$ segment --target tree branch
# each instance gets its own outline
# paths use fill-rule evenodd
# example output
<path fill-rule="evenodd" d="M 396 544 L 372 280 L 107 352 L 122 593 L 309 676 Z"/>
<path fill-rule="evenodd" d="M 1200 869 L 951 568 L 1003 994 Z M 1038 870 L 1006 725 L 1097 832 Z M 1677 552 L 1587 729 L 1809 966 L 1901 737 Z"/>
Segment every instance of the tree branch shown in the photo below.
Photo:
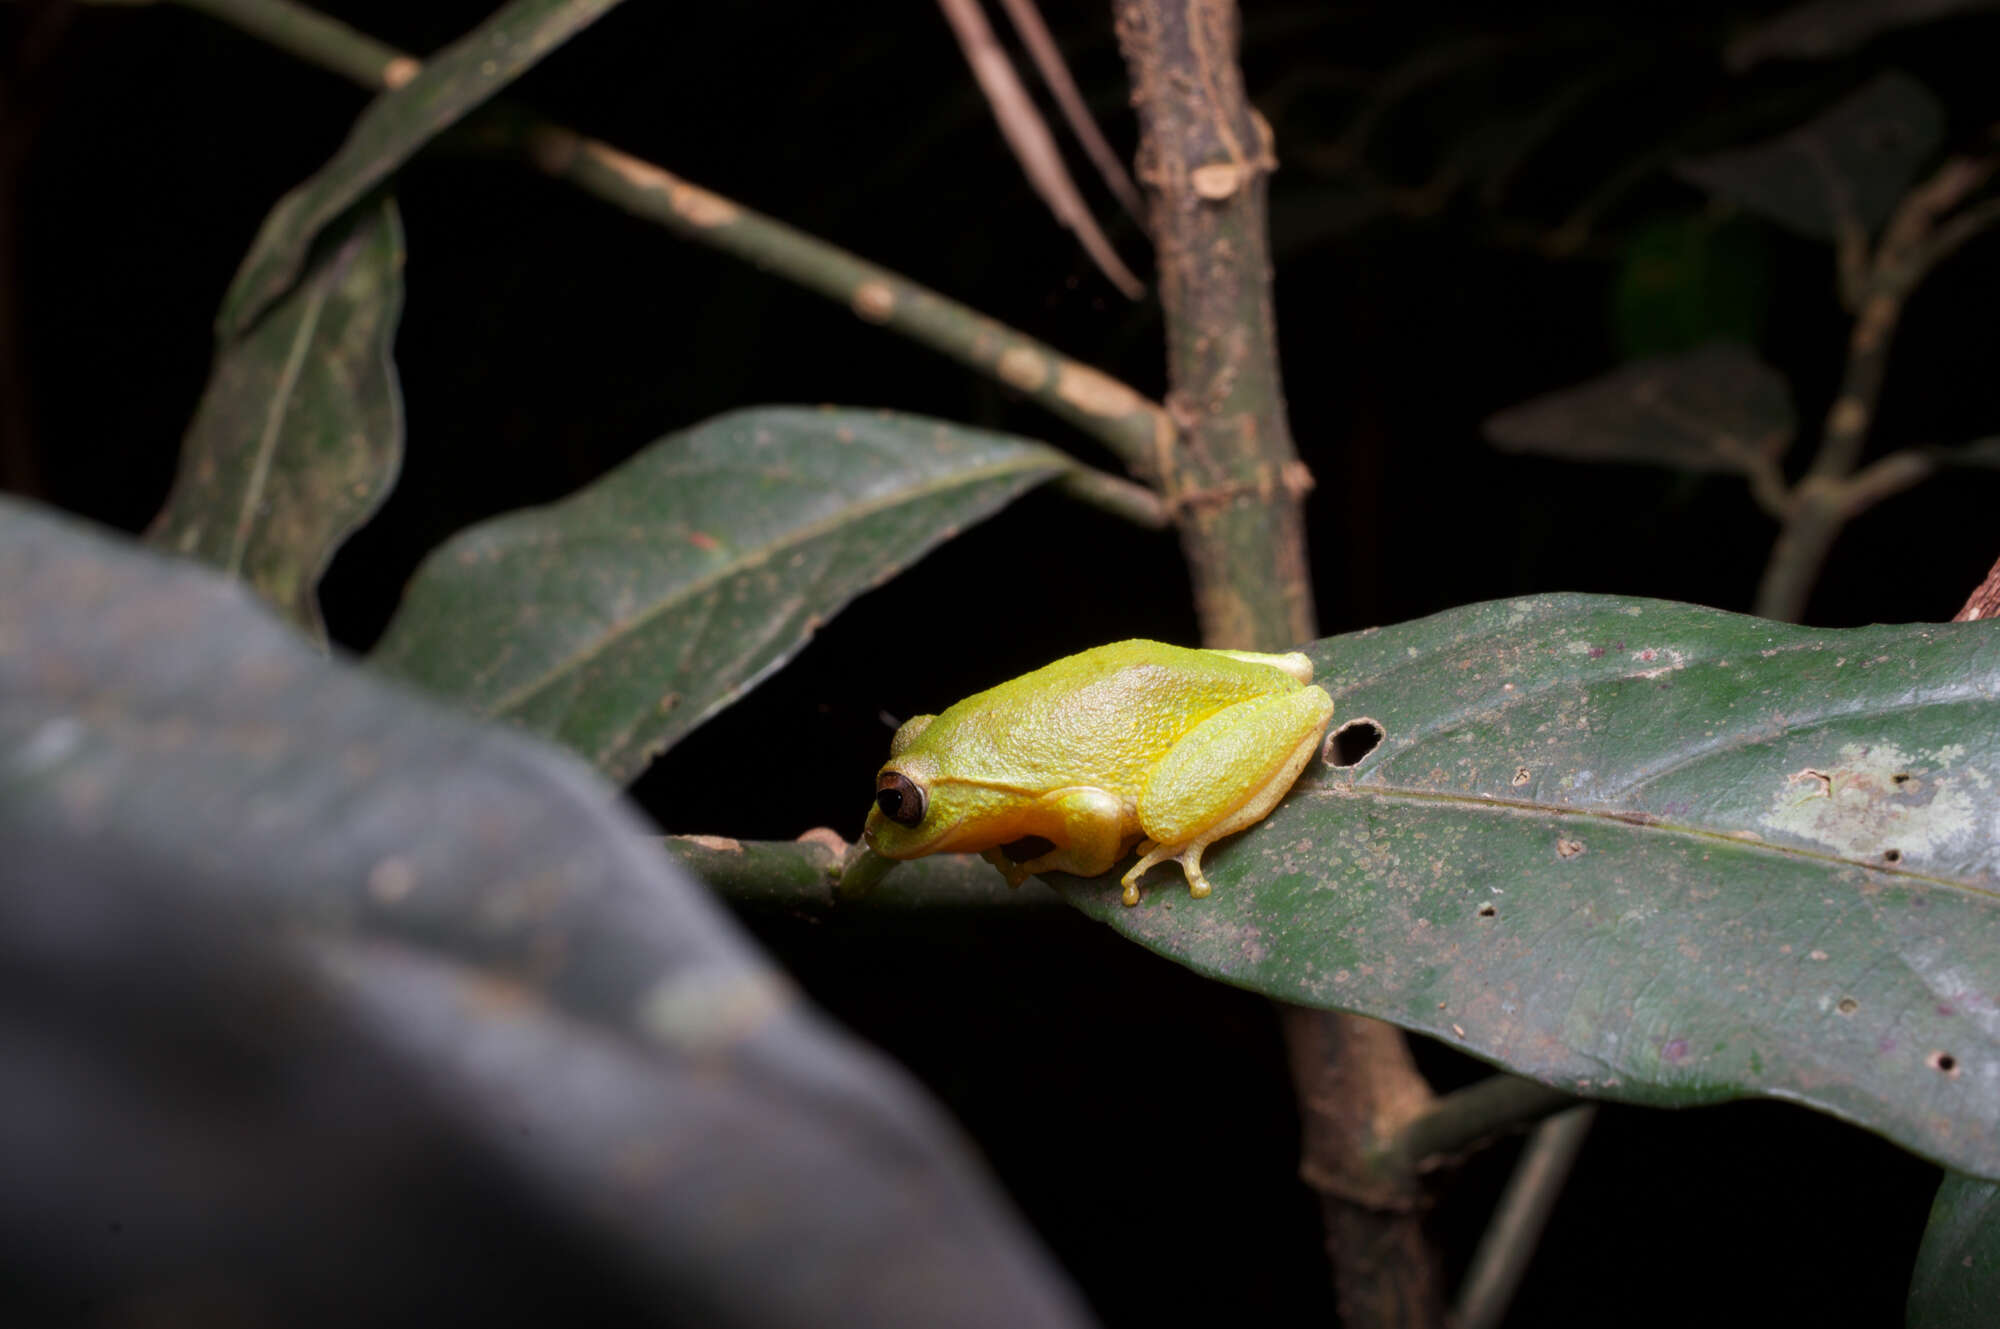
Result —
<path fill-rule="evenodd" d="M 1279 650 L 1313 636 L 1314 615 L 1304 547 L 1303 498 L 1311 479 L 1295 454 L 1285 414 L 1276 348 L 1265 210 L 1266 178 L 1275 165 L 1268 127 L 1247 102 L 1236 58 L 1237 14 L 1232 0 L 1116 0 L 1117 33 L 1131 74 L 1142 133 L 1137 174 L 1149 195 L 1168 345 L 1170 414 L 1177 429 L 1162 471 L 1163 492 L 1177 515 L 1206 645 Z M 1343 1322 L 1354 1328 L 1442 1324 L 1439 1261 L 1421 1229 L 1421 1184 L 1412 1169 L 1384 1168 L 1382 1146 L 1432 1098 L 1399 1030 L 1370 1019 L 1285 1007 L 1281 1014 L 1303 1122 L 1301 1175 L 1319 1192 Z"/>
<path fill-rule="evenodd" d="M 896 331 L 1022 393 L 1110 448 L 1135 475 L 1152 481 L 1173 428 L 1163 410 L 1123 383 L 927 287 L 704 189 L 612 146 L 543 120 L 498 108 L 481 123 L 542 170 L 681 236 L 736 256 L 850 308 L 861 319 Z M 422 67 L 415 58 L 290 0 L 177 0 L 368 88 L 400 87 Z"/>

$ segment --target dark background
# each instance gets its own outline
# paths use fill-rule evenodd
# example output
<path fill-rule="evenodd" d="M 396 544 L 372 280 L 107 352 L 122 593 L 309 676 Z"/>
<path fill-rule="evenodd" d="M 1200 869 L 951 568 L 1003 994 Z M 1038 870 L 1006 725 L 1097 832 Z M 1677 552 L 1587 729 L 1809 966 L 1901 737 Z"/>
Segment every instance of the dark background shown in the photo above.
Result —
<path fill-rule="evenodd" d="M 1969 144 L 1992 122 L 2000 16 L 1978 14 L 1893 33 L 1844 58 L 1725 71 L 1722 43 L 1776 6 L 1681 5 L 1669 16 L 1553 6 L 1268 4 L 1248 2 L 1243 57 L 1250 92 L 1278 131 L 1271 205 L 1280 342 L 1295 438 L 1318 481 L 1308 513 L 1321 629 L 1330 635 L 1497 596 L 1562 589 L 1652 595 L 1747 611 L 1774 528 L 1734 479 L 1501 456 L 1482 443 L 1479 422 L 1496 409 L 1718 332 L 1748 337 L 1794 384 L 1803 466 L 1837 382 L 1847 330 L 1826 247 L 1719 213 L 1665 170 L 1672 157 L 1782 132 L 1887 67 L 1916 75 L 1947 105 L 1950 143 Z M 1061 913 L 1046 919 L 843 925 L 749 920 L 817 999 L 921 1075 L 975 1135 L 1004 1183 L 1109 1323 L 1331 1320 L 1312 1199 L 1294 1179 L 1296 1125 L 1275 1024 L 1261 1001 L 1205 983 Z M 405 169 L 397 190 L 409 236 L 408 298 L 396 354 L 407 406 L 408 454 L 395 495 L 341 553 L 323 587 L 334 640 L 365 651 L 423 553 L 467 522 L 564 495 L 666 432 L 741 405 L 817 401 L 920 412 L 1045 439 L 1111 467 L 1103 450 L 1007 391 L 821 300 L 504 161 L 440 148 Z M 1 473 L 52 504 L 136 532 L 160 506 L 207 367 L 213 309 L 267 209 L 334 151 L 364 100 L 358 90 L 209 20 L 165 6 L 76 10 L 10 86 L 7 192 L 16 393 Z M 1159 308 L 1111 290 L 1024 185 L 934 6 L 626 4 L 520 82 L 513 99 L 928 284 L 1157 396 L 1165 389 Z M 854 836 L 894 717 L 927 710 L 1073 649 L 1131 634 L 1192 642 L 1196 631 L 1176 541 L 1037 493 L 848 608 L 785 670 L 657 763 L 633 795 L 667 830 L 784 839 L 820 823 Z M 1936 1172 L 1870 1136 L 1778 1104 L 1668 1114 L 1605 1108 L 1519 1302 L 1515 1323 L 1894 1323 Z M 2000 550 L 1990 513 L 2000 478 L 1973 473 L 1905 493 L 1855 521 L 1837 546 L 1807 616 L 1824 625 L 1949 618 Z M 1907 308 L 1870 453 L 2000 433 L 1993 299 L 2000 249 L 1989 237 L 1942 266 Z M 1129 155 L 1136 134 L 1106 5 L 1043 5 L 1114 144 Z M 432 51 L 486 15 L 490 0 L 322 6 L 404 50 Z M 1482 1156 L 1449 1189 L 1436 1221 L 1453 1260 L 1463 1262 L 1514 1150 Z M 1707 265 L 1672 271 L 1638 302 L 1651 236 L 1705 236 Z M 1076 171 L 1126 260 L 1145 271 L 1146 243 L 1078 161 Z M 1603 202 L 1582 245 L 1558 253 L 1551 237 L 1594 196 Z M 1427 1043 L 1425 1066 L 1446 1087 L 1481 1068 Z"/>

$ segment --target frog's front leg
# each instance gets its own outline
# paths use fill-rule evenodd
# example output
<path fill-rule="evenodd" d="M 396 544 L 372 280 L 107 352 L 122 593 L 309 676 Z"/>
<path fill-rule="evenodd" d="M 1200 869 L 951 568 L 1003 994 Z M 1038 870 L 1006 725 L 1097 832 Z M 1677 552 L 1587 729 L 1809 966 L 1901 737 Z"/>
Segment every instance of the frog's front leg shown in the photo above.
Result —
<path fill-rule="evenodd" d="M 1154 767 L 1138 800 L 1139 819 L 1150 842 L 1138 863 L 1122 877 L 1124 904 L 1137 905 L 1139 877 L 1157 862 L 1179 860 L 1194 898 L 1207 897 L 1211 889 L 1199 862 L 1205 847 L 1262 819 L 1283 798 L 1311 758 L 1333 712 L 1332 698 L 1320 687 L 1305 688 L 1262 696 L 1219 711 L 1188 732 Z"/>
<path fill-rule="evenodd" d="M 1057 848 L 1021 863 L 1009 862 L 998 848 L 985 851 L 984 856 L 999 868 L 1016 887 L 1032 875 L 1054 871 L 1085 877 L 1102 875 L 1122 857 L 1127 845 L 1137 834 L 1137 817 L 1131 802 L 1097 787 L 1078 786 L 1055 791 L 1037 801 L 1036 811 Z"/>

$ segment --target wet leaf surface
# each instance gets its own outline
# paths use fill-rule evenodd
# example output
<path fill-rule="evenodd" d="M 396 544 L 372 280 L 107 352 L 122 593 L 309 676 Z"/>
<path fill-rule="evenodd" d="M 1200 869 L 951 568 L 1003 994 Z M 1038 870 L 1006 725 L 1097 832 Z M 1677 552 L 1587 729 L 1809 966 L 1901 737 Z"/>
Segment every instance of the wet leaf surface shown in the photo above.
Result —
<path fill-rule="evenodd" d="M 184 442 L 174 489 L 147 537 L 160 547 L 197 557 L 248 583 L 323 644 L 316 586 L 339 545 L 384 501 L 400 466 L 403 441 L 402 401 L 390 353 L 403 297 L 404 241 L 396 206 L 386 197 L 361 206 L 335 224 L 303 277 L 243 339 L 220 342 L 209 383 Z"/>
<path fill-rule="evenodd" d="M 1680 1106 L 1760 1094 L 1802 1102 L 1871 1128 L 1928 1157 L 1979 1176 L 2000 1176 L 2000 630 L 1988 622 L 1819 631 L 1666 602 L 1556 595 L 1479 605 L 1313 644 L 1319 679 L 1335 697 L 1335 750 L 1359 763 L 1341 770 L 1319 762 L 1266 821 L 1204 859 L 1215 895 L 1195 902 L 1168 869 L 1148 875 L 1139 907 L 1121 907 L 1116 877 L 1052 880 L 1071 902 L 1135 940 L 1200 972 L 1295 1003 L 1360 1012 L 1432 1035 L 1504 1067 L 1585 1095 Z"/>
<path fill-rule="evenodd" d="M 629 781 L 656 755 L 791 658 L 824 620 L 952 535 L 1069 466 L 1064 457 L 1036 444 L 921 418 L 855 410 L 766 408 L 731 413 L 657 441 L 624 465 L 563 502 L 498 518 L 460 533 L 425 561 L 371 660 L 379 668 L 571 746 L 614 780 Z"/>

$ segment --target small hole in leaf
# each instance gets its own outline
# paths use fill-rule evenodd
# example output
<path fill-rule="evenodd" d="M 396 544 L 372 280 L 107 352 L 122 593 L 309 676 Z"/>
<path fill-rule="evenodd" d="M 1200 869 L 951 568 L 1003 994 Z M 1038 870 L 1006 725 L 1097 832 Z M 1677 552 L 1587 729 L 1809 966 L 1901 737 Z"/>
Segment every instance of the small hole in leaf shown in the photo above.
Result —
<path fill-rule="evenodd" d="M 1892 783 L 1898 786 L 1906 785 L 1911 782 L 1913 777 L 1907 772 L 1898 772 L 1891 776 Z"/>
<path fill-rule="evenodd" d="M 1056 847 L 1052 841 L 1039 836 L 1026 836 L 1000 846 L 1002 854 L 1015 863 L 1028 861 L 1051 851 Z"/>
<path fill-rule="evenodd" d="M 1836 1011 L 1843 1016 L 1850 1016 L 1857 1012 L 1859 1007 L 1858 1001 L 1851 997 L 1843 997 L 1836 1003 Z"/>
<path fill-rule="evenodd" d="M 1957 1059 L 1951 1053 L 1940 1051 L 1933 1051 L 1927 1059 L 1927 1063 L 1932 1069 L 1949 1076 L 1955 1076 L 1958 1069 Z"/>
<path fill-rule="evenodd" d="M 1384 739 L 1386 732 L 1377 721 L 1364 717 L 1347 722 L 1334 731 L 1327 740 L 1322 755 L 1327 764 L 1336 768 L 1350 768 L 1358 764 L 1375 750 Z"/>
<path fill-rule="evenodd" d="M 1891 864 L 1901 863 L 1902 857 L 1902 850 L 1893 847 L 1884 850 L 1882 856 L 1884 862 Z"/>
<path fill-rule="evenodd" d="M 1482 918 L 1492 918 L 1497 917 L 1497 906 L 1491 902 L 1484 902 L 1479 905 L 1476 910 L 1477 915 Z"/>

